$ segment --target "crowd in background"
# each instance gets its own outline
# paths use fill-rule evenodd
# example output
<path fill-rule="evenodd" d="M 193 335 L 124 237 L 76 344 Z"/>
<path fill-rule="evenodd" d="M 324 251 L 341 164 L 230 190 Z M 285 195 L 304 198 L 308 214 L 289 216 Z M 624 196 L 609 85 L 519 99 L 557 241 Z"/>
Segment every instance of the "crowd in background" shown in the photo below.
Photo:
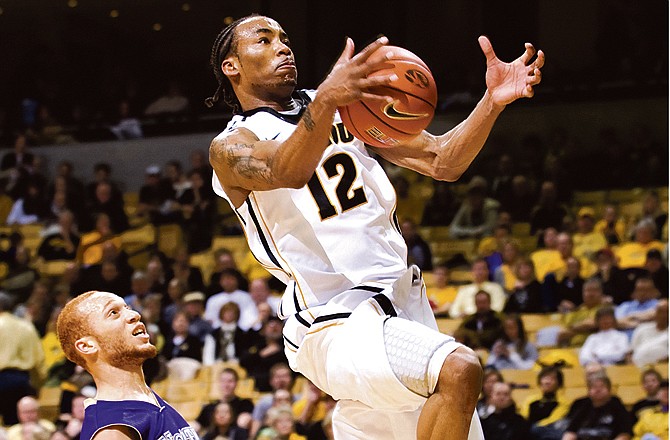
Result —
<path fill-rule="evenodd" d="M 494 157 L 483 156 L 459 185 L 431 181 L 430 196 L 418 208 L 416 188 L 427 180 L 384 163 L 397 192 L 400 226 L 408 246 L 410 263 L 419 265 L 432 279 L 427 288 L 436 316 L 460 320 L 454 337 L 480 352 L 487 370 L 498 372 L 498 380 L 490 385 L 485 379 L 480 412 L 487 438 L 587 438 L 589 429 L 628 434 L 667 412 L 667 383 L 659 379 L 649 392 L 647 413 L 621 405 L 601 367 L 632 362 L 641 368 L 667 361 L 668 330 L 667 207 L 667 170 L 648 165 L 662 159 L 653 139 L 621 149 L 628 170 L 645 169 L 639 175 L 602 161 L 612 189 L 617 181 L 647 187 L 638 196 L 639 211 L 623 217 L 615 204 L 575 209 L 572 198 L 581 183 L 566 152 L 571 141 L 558 133 L 544 147 L 542 141 L 529 139 L 523 156 L 510 147 Z M 202 151 L 194 151 L 187 165 L 171 159 L 163 164 L 146 164 L 144 183 L 130 206 L 122 183 L 116 181 L 110 163 L 95 163 L 90 170 L 75 170 L 69 162 L 58 163 L 52 174 L 46 171 L 29 132 L 17 134 L 13 150 L 3 155 L 0 164 L 0 223 L 4 225 L 0 252 L 6 269 L 1 282 L 0 331 L 10 316 L 30 325 L 37 337 L 16 338 L 17 343 L 36 346 L 33 360 L 17 366 L 1 355 L 14 344 L 4 344 L 0 350 L 0 371 L 39 369 L 46 385 L 64 388 L 59 420 L 34 420 L 22 414 L 35 414 L 34 389 L 26 388 L 3 403 L 4 424 L 18 426 L 30 419 L 32 439 L 75 438 L 81 397 L 95 394 L 88 374 L 64 359 L 55 336 L 55 320 L 62 305 L 72 297 L 91 289 L 115 292 L 141 314 L 161 354 L 144 365 L 147 382 L 160 382 L 175 368 L 189 368 L 189 360 L 207 366 L 233 362 L 253 378 L 256 390 L 264 395 L 257 402 L 233 396 L 239 372 L 229 368 L 219 373 L 222 401 L 206 404 L 196 422 L 203 438 L 328 438 L 333 401 L 308 383 L 301 394 L 293 394 L 295 378 L 283 354 L 282 323 L 275 315 L 283 286 L 249 258 L 240 261 L 230 249 L 211 249 L 214 236 L 242 234 L 238 226 L 221 220 L 224 214 L 210 186 L 212 172 Z M 560 384 L 560 369 L 540 374 L 537 381 L 544 393 L 535 404 L 511 401 L 511 386 L 499 377 L 501 369 L 531 369 L 540 365 L 538 349 L 542 346 L 579 348 L 575 363 L 594 371 L 587 380 L 588 397 L 574 402 L 556 401 L 556 390 L 544 391 L 545 376 Z M 153 246 L 139 266 L 124 247 L 120 234 L 144 226 L 177 225 L 184 239 L 169 256 Z M 428 227 L 446 227 L 452 241 L 474 240 L 477 244 L 475 256 L 458 254 L 444 260 L 432 255 L 430 239 L 421 235 Z M 536 341 L 528 340 L 520 314 L 560 314 L 560 321 L 538 332 Z M 208 278 L 191 261 L 191 255 L 210 251 L 214 269 Z M 20 234 L 22 225 L 41 225 L 40 243 L 31 249 Z M 63 273 L 55 278 L 39 273 L 42 262 L 69 261 Z M 521 246 L 513 231 L 516 223 L 527 224 L 532 246 Z M 616 425 L 599 426 L 588 414 L 596 409 L 616 421 Z M 469 270 L 468 282 L 450 282 L 453 271 Z M 616 135 L 604 130 L 602 141 L 614 146 Z M 9 440 L 18 432 L 28 438 L 25 430 L 8 428 Z M 625 438 L 603 433 L 602 438 Z"/>

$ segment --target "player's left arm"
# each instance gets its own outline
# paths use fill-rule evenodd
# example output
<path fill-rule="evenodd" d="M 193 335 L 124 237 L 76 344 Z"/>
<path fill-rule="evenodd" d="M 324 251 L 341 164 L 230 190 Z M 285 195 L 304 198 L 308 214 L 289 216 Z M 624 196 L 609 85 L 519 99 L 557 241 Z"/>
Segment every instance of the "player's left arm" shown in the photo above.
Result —
<path fill-rule="evenodd" d="M 532 44 L 525 42 L 525 51 L 520 57 L 510 63 L 503 62 L 496 55 L 488 38 L 480 35 L 479 43 L 487 61 L 486 80 L 487 90 L 474 109 L 466 119 L 443 135 L 437 136 L 424 131 L 418 136 L 405 144 L 390 148 L 376 148 L 376 152 L 391 162 L 429 176 L 439 180 L 455 181 L 461 176 L 480 151 L 489 135 L 494 124 L 500 114 L 508 104 L 522 97 L 531 98 L 534 94 L 533 87 L 541 83 L 541 69 L 544 65 L 545 57 L 542 51 L 536 51 Z"/>

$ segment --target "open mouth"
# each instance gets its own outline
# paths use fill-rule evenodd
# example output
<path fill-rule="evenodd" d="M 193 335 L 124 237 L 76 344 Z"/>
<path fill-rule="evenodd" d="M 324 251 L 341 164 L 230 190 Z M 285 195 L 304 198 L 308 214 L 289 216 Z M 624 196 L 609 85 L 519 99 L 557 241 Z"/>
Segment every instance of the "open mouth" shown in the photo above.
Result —
<path fill-rule="evenodd" d="M 132 334 L 134 336 L 148 336 L 148 335 L 144 326 L 140 326 L 135 329 Z"/>

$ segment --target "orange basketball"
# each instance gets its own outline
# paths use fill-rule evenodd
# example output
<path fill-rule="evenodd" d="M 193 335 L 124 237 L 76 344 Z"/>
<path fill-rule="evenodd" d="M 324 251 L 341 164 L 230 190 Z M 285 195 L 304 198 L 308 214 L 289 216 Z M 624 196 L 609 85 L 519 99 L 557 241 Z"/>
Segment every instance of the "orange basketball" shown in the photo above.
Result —
<path fill-rule="evenodd" d="M 383 46 L 370 56 L 369 60 L 373 62 L 384 58 L 388 52 L 392 53 L 391 58 L 384 64 L 384 68 L 374 72 L 367 76 L 396 74 L 398 79 L 384 86 L 372 88 L 373 93 L 390 96 L 395 100 L 390 104 L 361 100 L 338 109 L 345 127 L 355 136 L 367 144 L 376 147 L 391 147 L 415 137 L 425 129 L 432 120 L 437 102 L 437 89 L 432 74 L 427 66 L 418 56 L 403 48 L 392 46 Z"/>

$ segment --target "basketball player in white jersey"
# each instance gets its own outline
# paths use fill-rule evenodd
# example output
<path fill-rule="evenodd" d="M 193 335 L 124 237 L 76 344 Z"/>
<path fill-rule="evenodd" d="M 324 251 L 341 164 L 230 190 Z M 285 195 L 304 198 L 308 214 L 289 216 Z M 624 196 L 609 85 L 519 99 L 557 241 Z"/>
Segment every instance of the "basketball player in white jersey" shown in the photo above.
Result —
<path fill-rule="evenodd" d="M 356 54 L 351 38 L 331 71 L 315 92 L 296 90 L 297 70 L 287 35 L 275 20 L 261 16 L 249 16 L 234 22 L 219 34 L 212 49 L 211 63 L 220 88 L 207 101 L 209 106 L 222 97 L 236 112 L 224 131 L 213 140 L 210 149 L 214 190 L 231 204 L 244 228 L 254 257 L 288 286 L 277 313 L 287 320 L 284 328 L 285 350 L 291 366 L 339 401 L 333 419 L 337 439 L 451 439 L 482 438 L 479 422 L 473 415 L 481 383 L 481 366 L 473 351 L 438 332 L 417 268 L 407 269 L 406 248 L 395 219 L 395 192 L 385 173 L 363 143 L 345 131 L 336 108 L 364 98 L 387 104 L 391 98 L 371 94 L 368 88 L 393 81 L 393 76 L 365 77 L 380 67 L 367 61 L 370 54 L 389 41 L 383 36 Z M 436 179 L 454 181 L 466 170 L 483 145 L 495 121 L 506 105 L 522 97 L 532 97 L 534 85 L 540 84 L 544 55 L 527 42 L 524 53 L 512 63 L 503 63 L 496 56 L 487 37 L 478 39 L 487 61 L 486 92 L 468 118 L 441 137 L 425 132 L 403 145 L 373 151 L 390 161 Z"/>

